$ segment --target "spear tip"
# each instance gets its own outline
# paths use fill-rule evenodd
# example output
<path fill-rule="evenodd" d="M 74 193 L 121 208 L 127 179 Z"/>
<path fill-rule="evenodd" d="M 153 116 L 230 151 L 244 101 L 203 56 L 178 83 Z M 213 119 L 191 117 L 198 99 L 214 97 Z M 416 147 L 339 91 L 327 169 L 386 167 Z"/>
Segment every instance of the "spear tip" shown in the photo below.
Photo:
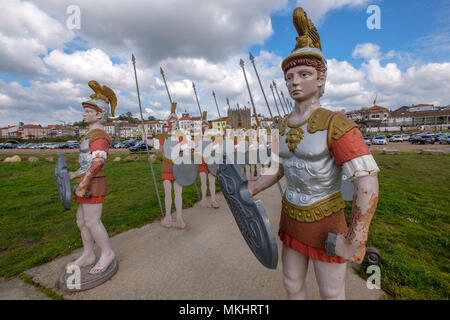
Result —
<path fill-rule="evenodd" d="M 192 85 L 195 90 L 195 85 L 193 81 L 192 84 Z"/>
<path fill-rule="evenodd" d="M 244 62 L 242 58 L 240 60 L 240 64 L 243 68 L 244 65 Z"/>
<path fill-rule="evenodd" d="M 135 53 L 132 53 L 132 61 L 134 64 L 136 60 L 134 54 Z"/>
<path fill-rule="evenodd" d="M 163 76 L 164 72 L 161 66 L 160 67 L 160 72 Z"/>
<path fill-rule="evenodd" d="M 254 57 L 250 51 L 249 53 L 249 58 L 251 62 L 254 62 Z"/>

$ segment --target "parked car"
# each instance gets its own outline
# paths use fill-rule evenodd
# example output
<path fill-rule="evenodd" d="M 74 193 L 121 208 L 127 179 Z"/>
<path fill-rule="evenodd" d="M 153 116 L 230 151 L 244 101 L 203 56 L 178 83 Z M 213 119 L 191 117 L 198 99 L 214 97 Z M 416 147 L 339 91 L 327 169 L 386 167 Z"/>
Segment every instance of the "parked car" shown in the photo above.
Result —
<path fill-rule="evenodd" d="M 408 134 L 404 134 L 400 135 L 402 136 L 402 141 L 409 141 L 410 135 Z"/>
<path fill-rule="evenodd" d="M 402 136 L 400 135 L 393 135 L 389 138 L 389 142 L 402 142 L 403 140 Z"/>
<path fill-rule="evenodd" d="M 367 144 L 365 145 L 371 145 L 372 143 L 371 139 L 369 137 L 365 137 L 363 138 L 365 143 Z"/>
<path fill-rule="evenodd" d="M 435 138 L 432 134 L 428 134 L 425 133 L 421 134 L 416 134 L 411 142 L 412 144 L 416 143 L 417 144 L 434 144 L 435 142 Z"/>
<path fill-rule="evenodd" d="M 372 144 L 381 145 L 385 145 L 387 144 L 387 140 L 385 136 L 377 136 L 373 138 L 372 143 Z"/>
<path fill-rule="evenodd" d="M 130 152 L 142 151 L 147 150 L 145 142 L 141 141 L 142 142 L 138 142 L 133 146 L 129 147 Z M 152 147 L 148 146 L 149 151 Z"/>
<path fill-rule="evenodd" d="M 439 143 L 442 144 L 450 144 L 450 134 L 444 134 L 446 135 L 441 135 L 439 139 Z"/>

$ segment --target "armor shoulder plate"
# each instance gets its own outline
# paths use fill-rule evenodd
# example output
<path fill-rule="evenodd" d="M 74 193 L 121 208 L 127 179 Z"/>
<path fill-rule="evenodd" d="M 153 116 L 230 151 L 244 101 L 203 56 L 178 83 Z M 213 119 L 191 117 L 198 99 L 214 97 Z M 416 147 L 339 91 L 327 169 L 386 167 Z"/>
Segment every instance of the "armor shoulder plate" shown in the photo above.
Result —
<path fill-rule="evenodd" d="M 321 108 L 316 109 L 311 116 L 308 121 L 308 126 L 307 128 L 308 132 L 312 134 L 318 131 L 324 130 L 328 129 L 330 121 L 334 113 L 331 111 Z"/>
<path fill-rule="evenodd" d="M 100 129 L 94 129 L 87 134 L 85 138 L 89 138 L 90 143 L 98 139 L 104 139 L 111 143 L 111 139 L 109 135 L 104 130 Z"/>
<path fill-rule="evenodd" d="M 329 136 L 329 141 L 331 142 L 330 138 L 332 138 L 336 140 L 340 139 L 341 137 L 349 131 L 354 128 L 359 128 L 357 124 L 351 120 L 347 118 L 344 114 L 340 113 L 336 113 L 332 119 L 330 124 L 329 133 L 328 138 Z"/>

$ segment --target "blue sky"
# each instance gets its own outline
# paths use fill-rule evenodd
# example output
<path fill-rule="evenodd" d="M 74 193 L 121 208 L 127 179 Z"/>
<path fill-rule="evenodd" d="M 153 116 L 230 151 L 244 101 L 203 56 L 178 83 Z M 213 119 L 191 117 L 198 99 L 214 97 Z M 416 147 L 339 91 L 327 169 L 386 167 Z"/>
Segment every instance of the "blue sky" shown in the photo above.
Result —
<path fill-rule="evenodd" d="M 378 95 L 378 103 L 391 109 L 406 105 L 425 103 L 440 105 L 450 105 L 450 59 L 449 22 L 450 2 L 442 0 L 423 1 L 419 0 L 248 0 L 244 2 L 236 0 L 198 0 L 195 8 L 189 0 L 169 0 L 162 2 L 131 0 L 124 2 L 77 0 L 44 1 L 4 0 L 6 4 L 0 16 L 0 126 L 20 121 L 47 124 L 60 119 L 71 123 L 81 117 L 80 103 L 91 93 L 86 82 L 94 79 L 113 88 L 119 97 L 118 112 L 138 114 L 134 80 L 130 58 L 132 51 L 136 56 L 141 92 L 145 114 L 163 118 L 168 115 L 167 97 L 159 72 L 159 66 L 164 66 L 172 96 L 180 105 L 179 112 L 187 110 L 194 114 L 198 111 L 192 89 L 192 80 L 196 83 L 201 103 L 213 118 L 218 115 L 210 91 L 216 91 L 222 114 L 226 113 L 225 99 L 229 98 L 232 105 L 247 103 L 249 99 L 239 62 L 240 57 L 246 61 L 247 73 L 258 113 L 268 114 L 258 83 L 248 60 L 248 51 L 253 52 L 267 94 L 269 84 L 273 79 L 286 94 L 280 63 L 294 47 L 297 34 L 292 23 L 292 11 L 299 3 L 316 24 L 329 67 L 326 89 L 321 105 L 332 110 L 352 110 L 369 106 L 374 96 Z M 81 30 L 70 30 L 66 28 L 67 6 L 76 3 L 81 9 Z M 378 5 L 381 11 L 381 30 L 369 30 L 365 24 L 370 15 L 365 11 L 369 5 Z M 100 10 L 108 4 L 108 11 Z"/>

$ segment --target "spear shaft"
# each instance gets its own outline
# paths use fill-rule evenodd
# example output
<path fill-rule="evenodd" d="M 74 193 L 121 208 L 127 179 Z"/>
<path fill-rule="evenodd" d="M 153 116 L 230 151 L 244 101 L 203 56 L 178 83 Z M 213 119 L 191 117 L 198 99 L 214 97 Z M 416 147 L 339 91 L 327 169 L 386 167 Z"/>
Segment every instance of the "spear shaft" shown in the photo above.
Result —
<path fill-rule="evenodd" d="M 254 56 L 250 53 L 249 52 L 250 61 L 251 61 L 255 71 L 260 87 L 263 94 L 263 96 L 265 100 L 268 110 L 272 119 L 273 121 L 274 119 L 274 118 L 271 110 L 267 99 L 261 82 L 259 75 L 257 71 L 254 59 Z"/>
<path fill-rule="evenodd" d="M 284 95 L 283 93 L 284 92 L 280 90 L 280 93 L 284 101 L 286 108 L 289 112 L 291 112 L 290 108 L 287 102 L 287 100 Z"/>
<path fill-rule="evenodd" d="M 147 142 L 147 137 L 145 137 L 145 144 L 148 157 L 148 159 L 150 166 L 153 180 L 154 184 L 161 213 L 161 216 L 164 217 L 163 209 L 162 206 L 159 194 L 159 192 L 155 176 L 151 158 Z M 136 60 L 134 54 L 132 54 L 132 61 L 134 69 L 135 79 L 137 91 L 139 105 L 140 111 L 143 133 L 142 135 L 144 139 L 144 134 L 145 132 L 143 114 L 141 104 L 140 94 L 138 84 L 136 69 L 135 62 Z"/>
<path fill-rule="evenodd" d="M 222 129 L 223 132 L 224 130 L 222 123 L 222 120 L 218 105 L 216 98 L 215 92 L 213 91 L 212 90 L 212 95 L 213 95 L 216 107 L 219 117 L 219 122 Z"/>
<path fill-rule="evenodd" d="M 162 76 L 165 86 L 169 99 L 171 105 L 172 104 L 172 100 L 170 94 L 166 81 L 164 72 L 161 66 L 160 68 L 160 72 Z"/>
<path fill-rule="evenodd" d="M 282 103 L 282 100 L 281 99 L 278 91 L 277 88 L 275 81 L 273 79 L 273 86 L 275 90 L 275 91 L 277 94 L 280 104 L 284 114 L 287 115 L 287 112 L 286 112 Z"/>
<path fill-rule="evenodd" d="M 275 123 L 275 121 L 269 105 L 267 99 L 261 82 L 256 68 L 253 55 L 250 53 L 249 55 L 259 82 L 261 89 L 262 92 L 267 106 L 271 117 L 272 119 L 272 123 Z M 283 195 L 282 187 L 281 186 L 279 181 L 278 180 L 277 185 L 278 187 L 281 195 Z M 278 106 L 277 109 L 278 111 Z"/>
<path fill-rule="evenodd" d="M 201 118 L 202 116 L 202 112 L 199 102 L 197 94 L 196 89 L 194 82 L 192 82 L 193 87 L 197 103 L 199 110 Z"/>
<path fill-rule="evenodd" d="M 243 71 L 244 76 L 247 87 L 249 94 L 250 99 L 253 109 L 255 116 L 256 114 L 256 110 L 253 98 L 251 92 L 248 82 L 244 66 L 244 62 L 241 58 L 240 61 L 240 65 Z"/>
<path fill-rule="evenodd" d="M 281 120 L 282 117 L 279 109 L 278 106 L 275 96 L 273 88 L 273 86 L 271 83 L 270 86 L 273 96 L 274 101 L 278 114 Z"/>

